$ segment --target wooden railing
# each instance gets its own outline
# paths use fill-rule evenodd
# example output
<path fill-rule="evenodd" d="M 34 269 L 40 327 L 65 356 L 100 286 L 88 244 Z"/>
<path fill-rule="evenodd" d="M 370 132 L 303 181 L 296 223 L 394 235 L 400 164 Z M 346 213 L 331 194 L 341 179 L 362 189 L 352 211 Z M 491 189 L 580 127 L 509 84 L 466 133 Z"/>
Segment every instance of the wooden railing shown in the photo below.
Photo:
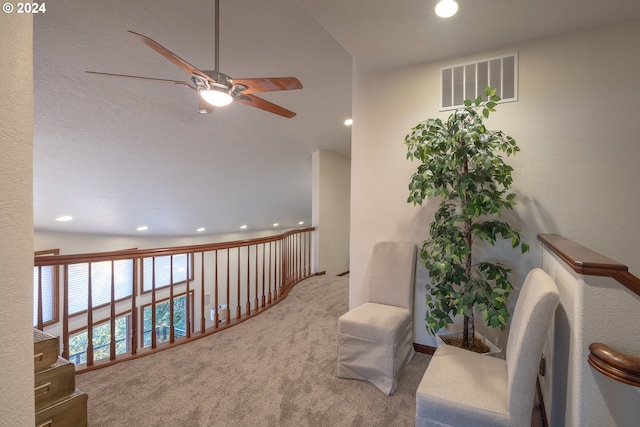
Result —
<path fill-rule="evenodd" d="M 577 273 L 588 275 L 611 277 L 636 294 L 640 296 L 640 279 L 629 272 L 628 267 L 585 247 L 558 235 L 541 234 L 537 237 L 546 247 L 558 256 Z M 602 343 L 592 343 L 589 347 L 590 353 L 588 357 L 588 363 L 602 374 L 617 381 L 640 387 L 640 357 L 625 354 L 615 350 Z"/>
<path fill-rule="evenodd" d="M 640 357 L 631 356 L 617 351 L 601 343 L 592 343 L 589 347 L 590 353 L 588 357 L 588 361 L 590 365 L 603 374 L 608 377 L 616 380 L 636 387 L 640 387 Z"/>
<path fill-rule="evenodd" d="M 553 234 L 539 234 L 538 239 L 553 252 L 566 262 L 574 271 L 580 274 L 611 277 L 638 295 L 640 295 L 640 279 L 629 272 L 627 266 L 622 264 L 583 246 L 561 236 Z"/>
<path fill-rule="evenodd" d="M 144 355 L 212 334 L 241 322 L 269 308 L 284 298 L 295 284 L 312 275 L 312 241 L 314 228 L 310 227 L 270 237 L 220 243 L 153 249 L 136 249 L 89 254 L 35 256 L 34 288 L 38 289 L 37 328 L 61 337 L 63 357 L 82 363 L 76 366 L 78 372 L 97 368 Z M 43 323 L 42 284 L 42 269 L 53 267 L 57 272 L 61 299 L 59 321 Z"/>

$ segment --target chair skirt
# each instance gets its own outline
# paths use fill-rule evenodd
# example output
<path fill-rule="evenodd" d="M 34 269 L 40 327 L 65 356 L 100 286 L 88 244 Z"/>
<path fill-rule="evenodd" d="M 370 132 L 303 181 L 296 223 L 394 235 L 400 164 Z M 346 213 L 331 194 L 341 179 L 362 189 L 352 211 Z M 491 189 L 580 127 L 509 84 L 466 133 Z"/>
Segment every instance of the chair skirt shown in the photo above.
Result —
<path fill-rule="evenodd" d="M 404 369 L 415 354 L 413 343 L 413 324 L 410 310 L 398 307 L 372 303 L 366 303 L 352 310 L 341 317 L 338 322 L 338 334 L 337 377 L 368 381 L 388 396 L 396 391 L 398 381 Z"/>

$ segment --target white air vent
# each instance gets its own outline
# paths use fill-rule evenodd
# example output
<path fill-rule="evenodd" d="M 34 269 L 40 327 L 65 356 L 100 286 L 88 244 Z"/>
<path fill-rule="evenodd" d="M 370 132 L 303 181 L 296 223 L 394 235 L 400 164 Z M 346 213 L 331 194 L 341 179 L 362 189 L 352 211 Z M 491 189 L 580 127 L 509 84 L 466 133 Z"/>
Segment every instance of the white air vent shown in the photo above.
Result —
<path fill-rule="evenodd" d="M 501 102 L 508 102 L 517 101 L 518 57 L 517 52 L 507 55 L 486 59 L 476 62 L 445 67 L 441 69 L 442 84 L 441 101 L 441 110 L 447 110 L 461 107 L 466 99 L 475 100 L 479 94 L 484 97 L 484 90 L 487 86 L 497 89 L 497 94 L 502 98 Z"/>

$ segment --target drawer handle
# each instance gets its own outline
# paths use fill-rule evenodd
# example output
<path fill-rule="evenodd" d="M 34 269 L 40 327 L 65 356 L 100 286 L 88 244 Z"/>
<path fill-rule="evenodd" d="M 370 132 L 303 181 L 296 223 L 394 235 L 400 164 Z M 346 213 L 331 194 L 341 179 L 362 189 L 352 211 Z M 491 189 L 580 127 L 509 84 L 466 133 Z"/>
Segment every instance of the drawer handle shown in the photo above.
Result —
<path fill-rule="evenodd" d="M 41 385 L 35 388 L 35 397 L 39 397 L 48 393 L 49 392 L 49 388 L 51 384 L 52 383 L 48 382 L 46 383 Z"/>
<path fill-rule="evenodd" d="M 39 353 L 34 355 L 34 361 L 37 362 L 42 361 L 44 353 Z"/>
<path fill-rule="evenodd" d="M 50 419 L 42 423 L 37 425 L 36 427 L 47 427 L 52 426 L 52 419 Z"/>

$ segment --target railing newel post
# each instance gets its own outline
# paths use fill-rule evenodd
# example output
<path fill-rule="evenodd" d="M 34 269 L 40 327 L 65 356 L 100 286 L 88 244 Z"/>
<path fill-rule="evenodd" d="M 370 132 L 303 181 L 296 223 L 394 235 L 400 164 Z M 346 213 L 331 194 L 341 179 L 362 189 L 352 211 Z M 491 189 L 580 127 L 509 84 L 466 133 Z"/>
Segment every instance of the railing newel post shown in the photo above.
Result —
<path fill-rule="evenodd" d="M 64 297 L 63 306 L 63 323 L 62 328 L 63 330 L 62 357 L 68 359 L 69 357 L 69 306 L 68 308 L 69 300 L 68 295 L 69 295 L 68 272 L 68 264 L 65 264 L 63 270 L 63 299 Z"/>
<path fill-rule="evenodd" d="M 254 303 L 255 311 L 257 312 L 259 308 L 259 289 L 258 268 L 258 251 L 259 245 L 255 243 L 255 275 L 254 273 L 255 284 L 254 289 L 255 287 L 255 294 Z"/>
<path fill-rule="evenodd" d="M 230 251 L 228 247 L 227 250 L 227 265 L 226 274 L 227 278 L 226 283 L 226 302 L 227 300 L 226 307 L 227 307 L 226 314 L 226 320 L 227 326 L 230 322 L 230 314 L 231 310 L 230 299 L 230 275 L 229 271 L 230 263 Z"/>
<path fill-rule="evenodd" d="M 174 317 L 174 276 L 173 259 L 173 255 L 170 255 L 170 270 L 169 303 L 169 342 L 173 343 L 175 339 L 175 333 L 174 329 L 175 324 Z M 166 342 L 166 335 L 163 337 Z M 186 298 L 188 300 L 188 293 Z"/>
<path fill-rule="evenodd" d="M 132 289 L 131 304 L 131 351 L 132 355 L 136 354 L 139 344 L 139 332 L 140 328 L 138 328 L 138 313 L 136 301 L 139 290 L 138 287 L 139 282 L 138 279 L 140 272 L 140 265 L 141 259 L 137 257 L 132 258 L 133 266 Z"/>
<path fill-rule="evenodd" d="M 200 301 L 201 301 L 200 331 L 201 335 L 205 333 L 206 329 L 205 303 L 204 299 L 205 291 L 205 253 L 203 250 L 201 253 L 201 296 Z M 216 288 L 217 293 L 217 276 L 215 282 Z M 214 303 L 217 304 L 217 298 Z M 216 270 L 217 268 L 217 261 L 216 263 Z M 217 270 L 215 274 L 217 275 Z M 216 305 L 216 310 L 218 306 Z M 217 257 L 217 251 L 216 254 Z M 216 313 L 217 314 L 217 309 Z"/>
<path fill-rule="evenodd" d="M 251 294 L 250 283 L 250 246 L 246 245 L 247 251 L 247 271 L 246 269 L 247 275 L 247 299 L 245 305 L 245 316 L 249 316 L 251 312 L 251 299 L 250 292 Z"/>
<path fill-rule="evenodd" d="M 110 308 L 110 360 L 114 360 L 116 357 L 116 324 L 115 301 L 115 270 L 114 265 L 115 261 L 111 259 L 111 281 L 110 285 L 111 289 Z"/>
<path fill-rule="evenodd" d="M 263 309 L 265 306 L 266 301 L 265 294 L 265 265 L 266 253 L 265 255 L 266 247 L 264 242 L 262 245 L 262 286 L 261 305 Z"/>
<path fill-rule="evenodd" d="M 93 343 L 93 320 L 92 287 L 92 263 L 88 263 L 88 283 L 87 306 L 87 360 L 86 362 L 88 366 L 93 365 L 94 352 Z"/>

